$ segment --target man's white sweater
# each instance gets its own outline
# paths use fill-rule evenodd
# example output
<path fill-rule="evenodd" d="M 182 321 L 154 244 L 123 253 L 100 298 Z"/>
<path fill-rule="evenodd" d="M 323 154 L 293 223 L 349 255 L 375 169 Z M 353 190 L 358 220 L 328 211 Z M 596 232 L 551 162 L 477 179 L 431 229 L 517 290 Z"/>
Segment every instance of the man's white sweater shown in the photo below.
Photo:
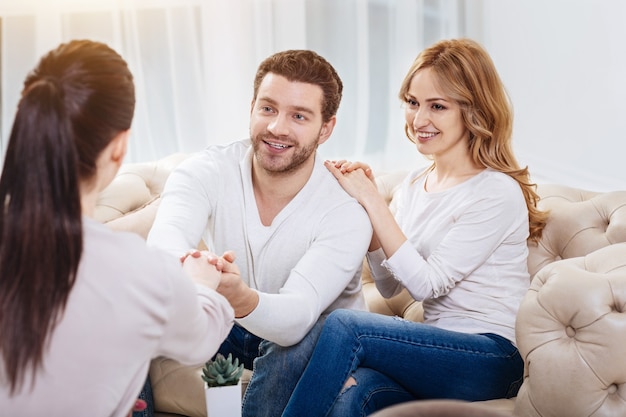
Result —
<path fill-rule="evenodd" d="M 311 177 L 302 189 L 275 218 L 269 227 L 261 224 L 251 181 L 252 149 L 249 139 L 221 146 L 212 146 L 182 162 L 170 175 L 165 187 L 157 216 L 148 238 L 148 244 L 163 248 L 177 256 L 197 246 L 202 238 L 209 249 L 219 255 L 228 250 L 234 250 L 243 281 L 259 292 L 259 303 L 255 310 L 237 322 L 258 336 L 284 346 L 293 345 L 302 339 L 322 314 L 337 308 L 365 309 L 360 280 L 362 262 L 371 238 L 372 228 L 365 210 L 344 191 L 317 156 Z"/>

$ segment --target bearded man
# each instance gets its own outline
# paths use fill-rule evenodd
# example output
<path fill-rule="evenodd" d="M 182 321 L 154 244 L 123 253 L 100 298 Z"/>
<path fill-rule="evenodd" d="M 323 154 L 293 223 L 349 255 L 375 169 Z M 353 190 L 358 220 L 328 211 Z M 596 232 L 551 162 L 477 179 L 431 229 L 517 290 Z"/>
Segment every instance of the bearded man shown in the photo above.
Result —
<path fill-rule="evenodd" d="M 372 227 L 363 207 L 347 194 L 324 165 L 317 152 L 318 146 L 328 140 L 333 132 L 343 87 L 340 77 L 330 63 L 311 50 L 289 50 L 274 54 L 261 63 L 255 76 L 250 118 L 250 139 L 207 148 L 182 162 L 171 174 L 166 184 L 155 222 L 148 237 L 148 244 L 165 249 L 177 256 L 182 256 L 202 241 L 211 253 L 218 254 L 223 267 L 222 280 L 217 290 L 228 299 L 235 311 L 236 324 L 219 351 L 226 356 L 230 353 L 254 371 L 243 400 L 243 417 L 279 417 L 310 358 L 326 315 L 337 308 L 366 309 L 360 281 L 362 263 L 372 235 Z"/>

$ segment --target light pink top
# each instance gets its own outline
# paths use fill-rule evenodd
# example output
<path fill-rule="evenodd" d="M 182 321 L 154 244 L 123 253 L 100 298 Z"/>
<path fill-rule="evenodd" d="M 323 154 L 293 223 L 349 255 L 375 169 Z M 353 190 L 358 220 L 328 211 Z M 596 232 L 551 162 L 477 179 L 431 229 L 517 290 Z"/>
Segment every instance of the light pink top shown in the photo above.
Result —
<path fill-rule="evenodd" d="M 227 300 L 214 291 L 194 284 L 183 272 L 178 259 L 155 249 L 148 249 L 142 239 L 134 234 L 114 232 L 90 219 L 84 218 L 84 251 L 75 285 L 70 295 L 65 313 L 53 334 L 49 348 L 44 359 L 44 368 L 38 371 L 31 391 L 30 372 L 22 391 L 16 396 L 10 397 L 3 366 L 0 360 L 0 414 L 8 416 L 31 416 L 64 417 L 86 415 L 93 416 L 126 416 L 134 403 L 146 379 L 150 360 L 161 355 L 170 357 L 187 364 L 199 364 L 209 359 L 216 351 L 232 327 L 235 315 Z"/>

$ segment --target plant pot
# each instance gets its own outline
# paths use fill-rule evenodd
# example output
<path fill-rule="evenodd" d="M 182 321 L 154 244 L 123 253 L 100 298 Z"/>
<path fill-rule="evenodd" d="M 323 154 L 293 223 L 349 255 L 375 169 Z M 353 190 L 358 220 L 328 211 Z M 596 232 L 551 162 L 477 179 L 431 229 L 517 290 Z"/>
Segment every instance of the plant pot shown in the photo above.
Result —
<path fill-rule="evenodd" d="M 240 417 L 242 410 L 242 394 L 241 379 L 237 385 L 214 387 L 208 387 L 205 383 L 205 396 L 207 412 L 207 417 Z"/>

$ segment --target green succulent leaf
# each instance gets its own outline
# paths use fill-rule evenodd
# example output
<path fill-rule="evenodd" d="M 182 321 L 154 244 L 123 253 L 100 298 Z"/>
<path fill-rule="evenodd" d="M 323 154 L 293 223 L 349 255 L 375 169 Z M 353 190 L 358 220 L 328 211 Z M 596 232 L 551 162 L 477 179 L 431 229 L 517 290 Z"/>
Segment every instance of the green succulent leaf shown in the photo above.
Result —
<path fill-rule="evenodd" d="M 203 368 L 201 377 L 207 384 L 210 387 L 237 385 L 243 373 L 244 365 L 239 363 L 239 359 L 237 358 L 233 359 L 230 353 L 226 359 L 222 354 L 218 353 L 215 358 L 206 362 Z"/>

